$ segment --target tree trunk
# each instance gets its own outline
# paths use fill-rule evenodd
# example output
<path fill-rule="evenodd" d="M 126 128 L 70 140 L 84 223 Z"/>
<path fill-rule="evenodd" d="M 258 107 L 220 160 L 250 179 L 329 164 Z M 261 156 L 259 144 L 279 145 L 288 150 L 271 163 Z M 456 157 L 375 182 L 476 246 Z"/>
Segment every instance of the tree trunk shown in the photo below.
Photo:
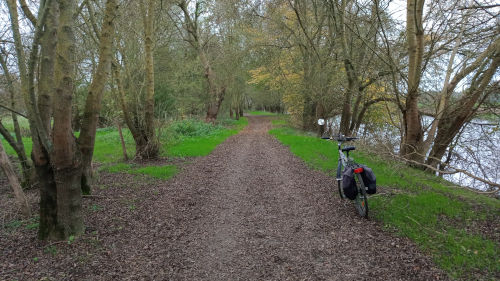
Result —
<path fill-rule="evenodd" d="M 14 127 L 14 132 L 16 137 L 15 141 L 9 142 L 9 143 L 13 148 L 15 150 L 21 165 L 23 177 L 23 185 L 26 186 L 30 184 L 31 174 L 31 166 L 27 158 L 20 128 L 18 121 L 17 114 L 13 112 L 11 114 Z M 5 60 L 3 56 L 0 56 L 0 63 L 4 71 L 4 76 L 6 80 L 7 84 L 7 88 L 10 94 L 11 102 L 11 108 L 16 110 L 15 95 L 15 91 L 13 85 L 13 81 L 9 71 Z M 11 136 L 6 129 L 0 123 L 0 133 L 7 139 Z"/>
<path fill-rule="evenodd" d="M 142 154 L 147 156 L 149 152 L 148 151 L 148 140 L 145 134 L 144 130 L 140 130 L 137 125 L 137 116 L 133 116 L 133 114 L 130 110 L 128 105 L 125 99 L 125 94 L 121 80 L 117 62 L 113 62 L 112 66 L 114 70 L 114 76 L 117 88 L 119 101 L 121 106 L 125 122 L 131 133 L 133 137 L 136 147 L 136 157 L 142 158 Z"/>
<path fill-rule="evenodd" d="M 0 167 L 4 173 L 7 177 L 10 184 L 13 190 L 17 203 L 23 214 L 27 217 L 31 217 L 31 208 L 27 200 L 25 195 L 19 182 L 16 174 L 12 166 L 4 149 L 1 140 L 0 142 Z"/>
<path fill-rule="evenodd" d="M 99 62 L 91 84 L 89 90 L 86 101 L 83 117 L 80 135 L 78 141 L 79 146 L 82 156 L 82 190 L 83 194 L 90 194 L 92 182 L 92 161 L 95 142 L 96 131 L 99 118 L 99 114 L 101 109 L 101 102 L 105 84 L 109 76 L 112 57 L 112 51 L 114 32 L 114 24 L 113 24 L 118 6 L 115 0 L 107 0 L 102 29 L 99 38 Z"/>
<path fill-rule="evenodd" d="M 146 88 L 144 121 L 145 125 L 142 141 L 138 143 L 136 141 L 136 146 L 139 150 L 136 150 L 136 156 L 143 159 L 156 158 L 159 152 L 159 145 L 155 137 L 154 118 L 154 67 L 153 54 L 154 32 L 154 0 L 148 0 L 147 5 L 145 5 L 144 1 L 141 1 L 141 10 L 143 19 L 144 35 L 144 39 L 145 67 L 146 71 L 145 80 Z"/>
<path fill-rule="evenodd" d="M 117 128 L 118 130 L 121 143 L 124 160 L 124 161 L 128 161 L 128 157 L 127 153 L 126 146 L 123 135 L 122 130 L 120 123 L 121 122 L 116 122 Z"/>
<path fill-rule="evenodd" d="M 477 72 L 483 72 L 481 76 L 476 75 L 471 84 L 471 86 L 467 93 L 456 102 L 454 106 L 450 106 L 446 108 L 442 119 L 439 123 L 435 140 L 427 161 L 428 165 L 435 167 L 439 164 L 448 147 L 465 123 L 469 121 L 480 105 L 495 89 L 487 89 L 489 83 L 500 65 L 500 44 L 497 44 L 496 52 L 492 56 L 492 61 L 487 70 L 484 72 L 481 69 Z"/>
<path fill-rule="evenodd" d="M 205 77 L 207 81 L 208 85 L 209 99 L 206 117 L 205 122 L 209 123 L 213 123 L 216 121 L 219 110 L 225 95 L 225 87 L 219 88 L 216 83 L 216 77 L 207 58 L 205 53 L 202 49 L 202 46 L 199 46 L 199 56 L 201 61 L 204 66 L 205 72 Z"/>
<path fill-rule="evenodd" d="M 150 148 L 150 153 L 148 156 L 153 158 L 157 156 L 158 150 L 158 145 L 155 138 L 154 117 L 154 67 L 153 54 L 154 32 L 154 0 L 149 0 L 148 4 L 147 15 L 144 15 L 145 54 L 146 60 L 146 109 L 145 116 L 146 134 Z"/>
<path fill-rule="evenodd" d="M 53 117 L 54 121 L 53 136 L 53 145 L 54 149 L 50 156 L 53 169 L 57 195 L 57 224 L 53 233 L 48 233 L 49 237 L 66 240 L 69 236 L 83 234 L 84 228 L 81 204 L 82 195 L 81 190 L 81 157 L 72 130 L 71 118 L 72 114 L 72 102 L 74 87 L 75 59 L 74 61 L 75 51 L 74 22 L 73 18 L 76 8 L 76 1 L 58 0 L 60 11 L 58 33 L 57 31 L 58 42 L 56 50 L 55 79 L 56 90 L 54 97 L 54 108 Z"/>
<path fill-rule="evenodd" d="M 231 105 L 229 110 L 230 110 L 229 114 L 230 112 L 230 118 L 233 119 L 234 119 L 234 115 L 233 110 Z"/>
<path fill-rule="evenodd" d="M 434 141 L 436 133 L 439 123 L 443 116 L 445 110 L 448 105 L 449 98 L 453 91 L 454 90 L 449 91 L 449 84 L 453 70 L 454 61 L 460 45 L 462 41 L 462 37 L 464 32 L 465 27 L 465 23 L 463 21 L 460 32 L 455 42 L 455 45 L 452 50 L 449 60 L 442 89 L 440 94 L 438 98 L 438 106 L 435 115 L 435 117 L 427 134 L 427 137 L 423 144 L 423 148 L 422 150 L 424 154 L 428 153 L 431 146 Z"/>
<path fill-rule="evenodd" d="M 241 116 L 240 111 L 240 106 L 239 103 L 235 109 L 235 119 L 238 120 L 239 120 Z"/>
<path fill-rule="evenodd" d="M 18 22 L 16 2 L 9 0 L 8 4 L 18 59 L 23 95 L 27 109 L 33 141 L 33 159 L 37 173 L 40 186 L 40 212 L 39 239 L 66 239 L 71 235 L 77 235 L 82 233 L 84 229 L 81 211 L 81 158 L 72 131 L 71 125 L 72 97 L 74 90 L 75 59 L 75 41 L 73 29 L 76 1 L 60 0 L 55 3 L 50 0 L 46 0 L 40 6 L 29 60 L 27 64 L 21 41 Z M 35 94 L 34 75 L 38 59 L 38 47 L 43 30 L 47 32 L 43 35 L 56 34 L 52 31 L 57 30 L 57 46 L 54 54 L 42 59 L 48 62 L 57 58 L 53 73 L 50 69 L 40 75 L 40 83 L 54 75 L 53 86 L 45 92 L 41 89 L 39 95 L 48 95 L 50 101 L 50 92 L 54 93 L 53 104 L 42 100 L 38 101 Z M 54 125 L 51 137 L 49 133 L 50 126 L 51 106 L 55 108 L 53 115 Z M 50 48 L 49 41 L 41 40 L 45 48 Z"/>
<path fill-rule="evenodd" d="M 9 11 L 17 58 L 17 62 L 21 84 L 21 89 L 27 112 L 33 143 L 32 157 L 40 186 L 40 211 L 39 238 L 42 239 L 55 237 L 57 232 L 57 193 L 52 171 L 48 155 L 44 147 L 49 147 L 47 139 L 41 140 L 38 134 L 44 129 L 43 124 L 40 120 L 36 122 L 37 115 L 35 113 L 34 101 L 30 95 L 31 91 L 30 86 L 30 78 L 34 77 L 29 74 L 26 68 L 26 58 L 20 35 L 16 1 L 14 0 L 8 0 L 7 3 Z M 35 37 L 32 45 L 37 46 L 37 36 L 40 36 L 41 30 L 43 23 L 40 19 L 35 29 Z M 28 65 L 33 66 L 36 61 L 36 53 L 33 49 Z M 40 16 L 47 10 L 45 6 L 40 6 L 39 11 Z M 43 73 L 41 80 L 51 73 Z M 30 67 L 30 71 L 34 71 L 34 67 Z M 57 11 L 53 11 L 49 13 L 54 13 Z M 41 134 L 45 137 L 48 135 Z M 41 115 L 37 116 L 41 119 Z M 52 14 L 46 17 L 51 17 Z"/>
<path fill-rule="evenodd" d="M 357 96 L 359 89 L 359 81 L 357 73 L 354 65 L 350 47 L 348 43 L 346 28 L 345 17 L 347 6 L 347 1 L 343 0 L 340 7 L 338 13 L 339 23 L 337 30 L 341 39 L 342 53 L 344 58 L 343 61 L 348 83 L 342 106 L 341 120 L 340 125 L 340 133 L 344 135 L 350 135 L 351 133 L 350 128 L 352 116 L 351 105 L 353 96 Z"/>
<path fill-rule="evenodd" d="M 316 105 L 316 111 L 315 109 L 316 116 L 316 120 L 321 119 L 325 119 L 324 107 L 322 103 L 318 102 Z M 326 121 L 328 120 L 325 120 L 325 125 L 318 125 L 316 121 L 317 129 L 318 137 L 324 136 L 323 135 L 325 131 L 326 123 Z"/>
<path fill-rule="evenodd" d="M 52 1 L 50 6 L 47 11 L 47 21 L 44 26 L 44 33 L 41 39 L 41 50 L 40 77 L 38 83 L 38 107 L 42 123 L 43 129 L 49 132 L 51 129 L 52 105 L 54 91 L 55 61 L 57 42 L 57 31 L 59 24 L 59 6 L 57 1 Z M 57 187 L 54 178 L 54 172 L 50 162 L 50 156 L 38 136 L 32 136 L 33 144 L 32 157 L 40 188 L 40 220 L 38 234 L 39 239 L 59 239 L 57 213 L 58 204 L 57 199 Z"/>
<path fill-rule="evenodd" d="M 220 107 L 225 95 L 225 86 L 218 85 L 215 72 L 214 72 L 208 59 L 202 43 L 200 40 L 199 30 L 198 15 L 195 15 L 194 22 L 189 13 L 187 1 L 183 0 L 178 5 L 181 9 L 183 11 L 186 29 L 190 37 L 189 41 L 193 48 L 198 52 L 198 56 L 205 72 L 204 74 L 208 84 L 209 101 L 207 103 L 207 112 L 205 122 L 210 123 L 214 123 L 217 117 Z M 198 13 L 200 8 L 200 2 L 196 2 L 195 7 L 195 13 Z"/>
<path fill-rule="evenodd" d="M 424 47 L 423 12 L 423 7 L 425 0 L 407 1 L 407 24 L 406 28 L 407 34 L 408 49 L 409 55 L 408 92 L 406 100 L 406 107 L 403 113 L 404 117 L 404 133 L 401 150 L 401 155 L 407 159 L 423 163 L 424 157 L 422 150 L 423 146 L 423 131 L 418 107 L 419 87 L 421 76 Z"/>

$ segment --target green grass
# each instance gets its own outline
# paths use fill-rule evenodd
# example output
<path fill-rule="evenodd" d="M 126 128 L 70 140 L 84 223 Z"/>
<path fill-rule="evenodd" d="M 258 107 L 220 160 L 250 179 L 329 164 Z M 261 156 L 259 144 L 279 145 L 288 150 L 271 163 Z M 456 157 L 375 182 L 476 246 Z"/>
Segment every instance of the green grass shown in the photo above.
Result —
<path fill-rule="evenodd" d="M 356 161 L 367 165 L 373 169 L 377 177 L 378 194 L 369 199 L 371 216 L 382 223 L 389 231 L 393 231 L 398 235 L 409 237 L 425 252 L 431 255 L 438 266 L 445 270 L 452 278 L 467 279 L 493 279 L 500 274 L 500 245 L 484 236 L 471 225 L 485 225 L 487 220 L 497 220 L 500 215 L 500 200 L 495 199 L 474 193 L 458 187 L 453 187 L 452 184 L 432 175 L 380 157 L 375 154 L 356 150 L 353 155 Z M 312 168 L 321 170 L 330 175 L 334 175 L 337 163 L 336 143 L 304 135 L 302 132 L 281 126 L 270 131 L 278 140 L 290 148 L 291 152 L 303 159 Z M 280 120 L 276 125 L 283 125 Z"/>
<path fill-rule="evenodd" d="M 177 168 L 175 165 L 155 166 L 138 167 L 138 166 L 132 164 L 122 163 L 116 163 L 118 164 L 109 165 L 102 168 L 101 167 L 101 171 L 104 171 L 112 173 L 125 173 L 139 175 L 145 175 L 164 180 L 169 179 L 177 173 Z"/>
<path fill-rule="evenodd" d="M 190 157 L 205 156 L 211 153 L 214 148 L 228 138 L 228 137 L 236 134 L 249 123 L 248 122 L 247 118 L 240 118 L 240 120 L 228 123 L 230 128 L 219 126 L 214 126 L 213 129 L 205 133 L 205 129 L 202 130 L 203 133 L 192 133 L 190 129 L 186 131 L 191 132 L 187 135 L 182 135 L 176 138 L 172 138 L 172 140 L 164 143 L 162 156 L 177 157 Z"/>
<path fill-rule="evenodd" d="M 272 119 L 271 121 L 272 125 L 276 126 L 280 126 L 280 127 L 284 126 L 288 124 L 288 116 L 284 115 L 279 115 Z"/>
<path fill-rule="evenodd" d="M 248 112 L 248 114 L 253 115 L 270 116 L 275 116 L 279 114 L 277 113 L 270 112 L 264 111 L 252 111 Z"/>
<path fill-rule="evenodd" d="M 23 136 L 28 136 L 29 134 L 29 124 L 28 119 L 20 116 L 18 118 L 18 122 Z M 6 128 L 8 131 L 12 132 L 14 131 L 14 127 L 13 123 L 12 118 L 8 117 L 2 119 L 2 123 Z"/>
<path fill-rule="evenodd" d="M 212 150 L 230 136 L 236 134 L 248 124 L 248 120 L 244 117 L 237 121 L 233 120 L 221 120 L 218 125 L 207 124 L 201 121 L 195 120 L 188 120 L 178 121 L 171 124 L 164 131 L 161 136 L 162 150 L 161 156 L 174 157 L 194 157 L 205 156 L 211 153 Z M 119 141 L 117 130 L 103 130 L 98 135 L 95 146 L 94 159 L 103 163 L 118 162 L 121 158 L 121 147 Z M 132 174 L 141 174 L 165 180 L 173 176 L 178 171 L 175 165 L 165 166 L 154 166 L 138 167 L 124 162 L 104 166 L 101 170 L 114 173 L 120 172 Z M 124 130 L 124 137 L 129 151 L 135 151 L 133 140 L 129 132 Z"/>
<path fill-rule="evenodd" d="M 133 170 L 133 173 L 142 174 L 150 176 L 156 178 L 165 180 L 172 177 L 173 176 L 177 173 L 177 167 L 174 165 L 170 165 L 166 166 L 149 166 L 140 168 Z"/>
<path fill-rule="evenodd" d="M 187 157 L 206 156 L 219 144 L 223 142 L 226 138 L 237 133 L 248 124 L 247 118 L 241 118 L 237 121 L 233 120 L 224 120 L 220 121 L 221 125 L 215 125 L 207 124 L 201 121 L 191 120 L 187 120 L 175 122 L 169 126 L 159 140 L 163 144 L 161 156 L 180 157 Z M 123 156 L 122 149 L 118 131 L 114 128 L 103 128 L 97 130 L 93 160 L 102 163 L 115 163 L 123 160 Z M 123 135 L 129 157 L 135 155 L 135 144 L 129 129 L 123 129 Z M 32 145 L 31 138 L 23 138 L 27 155 L 31 154 Z M 8 155 L 15 155 L 14 151 L 3 138 L 0 137 Z"/>
<path fill-rule="evenodd" d="M 173 122 L 163 129 L 159 139 L 162 144 L 161 156 L 170 157 L 194 157 L 205 156 L 211 153 L 214 148 L 229 137 L 236 134 L 244 128 L 248 123 L 247 118 L 242 117 L 238 121 L 228 119 L 218 120 L 217 125 L 208 124 L 199 120 L 185 120 Z M 156 178 L 165 180 L 173 176 L 178 171 L 175 165 L 165 166 L 152 166 L 140 167 L 127 163 L 123 163 L 123 153 L 118 131 L 114 128 L 103 128 L 97 130 L 93 159 L 97 162 L 104 164 L 101 170 L 113 173 L 121 172 L 125 173 L 141 175 L 147 175 Z M 123 129 L 123 134 L 128 156 L 130 157 L 135 154 L 135 143 L 129 129 Z M 30 155 L 32 146 L 31 138 L 23 138 L 28 155 Z M 15 155 L 14 150 L 0 137 L 8 154 Z"/>
<path fill-rule="evenodd" d="M 102 163 L 114 163 L 123 160 L 123 155 L 122 148 L 119 135 L 118 130 L 114 128 L 105 128 L 99 129 L 96 133 L 96 139 L 93 157 L 94 161 Z M 126 147 L 127 153 L 131 158 L 135 153 L 135 143 L 131 134 L 128 129 L 123 129 L 122 131 Z"/>

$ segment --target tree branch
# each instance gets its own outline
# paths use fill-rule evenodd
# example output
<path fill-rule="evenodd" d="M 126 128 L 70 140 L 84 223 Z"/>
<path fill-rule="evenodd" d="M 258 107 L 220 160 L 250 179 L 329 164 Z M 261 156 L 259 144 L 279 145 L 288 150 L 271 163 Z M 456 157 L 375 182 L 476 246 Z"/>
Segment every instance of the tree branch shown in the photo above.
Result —
<path fill-rule="evenodd" d="M 20 113 L 20 112 L 13 109 L 7 106 L 0 104 L 0 107 L 5 109 L 9 111 L 25 118 L 29 118 L 27 116 L 22 113 Z"/>
<path fill-rule="evenodd" d="M 22 10 L 25 15 L 33 25 L 34 26 L 38 25 L 37 24 L 37 20 L 36 18 L 31 11 L 28 6 L 26 2 L 26 0 L 19 0 L 20 5 Z"/>

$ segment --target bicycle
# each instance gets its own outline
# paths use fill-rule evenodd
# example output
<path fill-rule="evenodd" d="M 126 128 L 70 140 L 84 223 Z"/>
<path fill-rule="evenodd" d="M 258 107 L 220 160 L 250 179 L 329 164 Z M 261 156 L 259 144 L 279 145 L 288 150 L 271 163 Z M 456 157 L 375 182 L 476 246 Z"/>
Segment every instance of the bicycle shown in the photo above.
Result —
<path fill-rule="evenodd" d="M 346 195 L 344 194 L 343 183 L 343 173 L 347 168 L 351 168 L 354 173 L 355 187 L 357 192 L 355 198 L 353 199 L 355 207 L 360 215 L 361 216 L 367 218 L 368 216 L 368 203 L 367 188 L 363 180 L 362 175 L 364 168 L 362 167 L 351 158 L 349 156 L 349 152 L 357 148 L 354 146 L 347 146 L 343 147 L 343 143 L 359 139 L 356 137 L 348 137 L 341 135 L 334 137 L 323 137 L 321 139 L 336 140 L 338 144 L 338 148 L 339 156 L 337 169 L 336 173 L 336 177 L 339 194 L 342 199 L 347 199 Z M 321 119 L 317 121 L 319 125 L 324 125 L 324 119 L 321 124 Z"/>

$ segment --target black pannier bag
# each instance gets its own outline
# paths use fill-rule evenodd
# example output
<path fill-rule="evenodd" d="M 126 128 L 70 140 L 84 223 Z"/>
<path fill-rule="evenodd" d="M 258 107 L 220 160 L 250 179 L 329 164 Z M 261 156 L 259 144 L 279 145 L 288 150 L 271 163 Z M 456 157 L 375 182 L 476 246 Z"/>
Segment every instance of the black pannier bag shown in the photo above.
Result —
<path fill-rule="evenodd" d="M 358 191 L 357 187 L 356 189 L 356 184 L 354 176 L 355 176 L 353 169 L 349 167 L 346 167 L 343 172 L 342 185 L 344 194 L 348 199 L 353 200 L 356 198 Z"/>
<path fill-rule="evenodd" d="M 367 188 L 366 192 L 369 194 L 375 194 L 376 192 L 376 177 L 371 168 L 367 167 L 368 166 L 361 165 L 362 169 L 363 167 L 363 171 L 361 174 L 362 179 L 364 184 Z"/>

